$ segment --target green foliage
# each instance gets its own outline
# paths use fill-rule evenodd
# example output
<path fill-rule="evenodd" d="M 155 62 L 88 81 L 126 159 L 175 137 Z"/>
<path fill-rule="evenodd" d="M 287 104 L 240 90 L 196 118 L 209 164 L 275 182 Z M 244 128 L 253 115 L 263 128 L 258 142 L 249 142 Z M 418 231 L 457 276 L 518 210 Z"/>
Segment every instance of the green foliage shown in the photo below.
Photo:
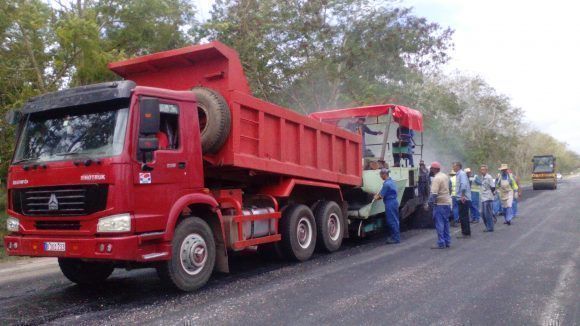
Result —
<path fill-rule="evenodd" d="M 3 238 L 8 232 L 6 229 L 6 221 L 7 217 L 6 212 L 6 202 L 7 200 L 6 195 L 6 191 L 3 185 L 0 185 L 0 244 L 4 243 L 3 242 Z M 0 249 L 0 258 L 2 257 L 2 253 L 3 249 Z M 0 245 L 1 248 L 3 246 L 1 245 Z"/>
<path fill-rule="evenodd" d="M 237 49 L 243 62 L 251 85 L 257 96 L 295 108 L 306 113 L 337 106 L 383 102 L 393 97 L 404 98 L 406 84 L 422 77 L 422 72 L 447 60 L 446 50 L 451 46 L 450 39 L 452 32 L 422 18 L 412 15 L 409 9 L 395 7 L 389 2 L 378 7 L 375 2 L 360 0 L 310 1 L 290 1 L 219 0 L 215 3 L 211 19 L 201 29 L 202 36 L 219 40 Z"/>

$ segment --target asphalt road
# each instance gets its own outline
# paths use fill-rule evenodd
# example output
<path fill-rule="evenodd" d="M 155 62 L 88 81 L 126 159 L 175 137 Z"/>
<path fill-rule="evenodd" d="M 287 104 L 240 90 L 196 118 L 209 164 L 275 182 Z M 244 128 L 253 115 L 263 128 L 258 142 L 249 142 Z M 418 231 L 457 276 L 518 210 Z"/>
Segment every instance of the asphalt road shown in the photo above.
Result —
<path fill-rule="evenodd" d="M 301 264 L 262 261 L 255 255 L 236 256 L 231 274 L 216 274 L 205 288 L 195 293 L 186 294 L 169 291 L 161 286 L 153 270 L 116 271 L 102 289 L 86 291 L 68 282 L 60 273 L 53 259 L 27 260 L 0 265 L 0 324 L 121 324 L 134 323 L 194 325 L 346 324 L 359 325 L 580 325 L 580 178 L 564 180 L 557 191 L 526 191 L 519 215 L 511 227 L 498 222 L 495 233 L 482 233 L 483 224 L 472 225 L 472 239 L 456 239 L 458 229 L 454 229 L 452 248 L 448 250 L 431 250 L 436 238 L 435 230 L 415 230 L 403 232 L 403 244 L 386 246 L 380 238 L 360 241 L 347 241 L 341 251 L 329 255 L 319 254 L 309 261 Z"/>

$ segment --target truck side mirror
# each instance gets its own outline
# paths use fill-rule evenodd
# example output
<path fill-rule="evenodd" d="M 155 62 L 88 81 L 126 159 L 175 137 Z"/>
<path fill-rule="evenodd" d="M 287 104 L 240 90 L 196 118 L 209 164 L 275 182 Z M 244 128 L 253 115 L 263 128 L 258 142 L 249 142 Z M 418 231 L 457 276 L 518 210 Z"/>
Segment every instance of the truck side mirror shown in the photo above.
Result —
<path fill-rule="evenodd" d="M 152 153 L 159 148 L 159 143 L 158 138 L 154 136 L 140 136 L 138 140 L 138 149 L 142 156 L 142 163 L 141 167 L 142 171 L 148 171 L 148 172 L 154 169 L 146 164 L 152 159 Z"/>
<path fill-rule="evenodd" d="M 159 100 L 156 98 L 144 98 L 146 97 L 140 99 L 139 103 L 140 111 L 140 127 L 139 132 L 143 135 L 153 135 L 159 132 L 160 128 L 160 109 Z"/>
<path fill-rule="evenodd" d="M 157 138 L 153 136 L 154 137 L 140 137 L 138 143 L 138 147 L 140 152 L 145 153 L 152 152 L 158 149 L 159 147 L 159 142 Z"/>
<path fill-rule="evenodd" d="M 20 121 L 22 117 L 22 112 L 18 110 L 10 110 L 6 113 L 5 118 L 6 122 L 10 125 L 17 125 Z"/>

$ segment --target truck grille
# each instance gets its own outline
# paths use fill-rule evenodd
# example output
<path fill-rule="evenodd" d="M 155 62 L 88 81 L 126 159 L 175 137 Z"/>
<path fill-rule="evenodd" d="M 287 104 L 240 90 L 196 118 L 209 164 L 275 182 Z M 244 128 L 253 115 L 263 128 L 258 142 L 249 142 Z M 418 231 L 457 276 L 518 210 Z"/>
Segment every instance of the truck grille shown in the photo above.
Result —
<path fill-rule="evenodd" d="M 35 224 L 37 230 L 80 230 L 80 226 L 81 226 L 79 221 L 37 221 Z"/>
<path fill-rule="evenodd" d="M 13 190 L 13 206 L 14 210 L 22 214 L 30 216 L 64 216 L 87 215 L 106 209 L 106 205 L 108 185 L 83 185 L 81 186 L 69 186 L 47 187 L 16 189 Z"/>

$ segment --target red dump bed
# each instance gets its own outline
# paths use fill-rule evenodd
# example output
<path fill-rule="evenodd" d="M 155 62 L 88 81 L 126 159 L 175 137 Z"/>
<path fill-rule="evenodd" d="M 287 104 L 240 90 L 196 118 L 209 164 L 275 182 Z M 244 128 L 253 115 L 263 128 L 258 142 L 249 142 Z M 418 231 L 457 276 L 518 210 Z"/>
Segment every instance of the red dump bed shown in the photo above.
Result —
<path fill-rule="evenodd" d="M 213 42 L 154 54 L 110 64 L 109 68 L 122 77 L 135 81 L 139 85 L 156 87 L 175 90 L 186 90 L 196 86 L 208 87 L 220 92 L 228 103 L 232 114 L 232 127 L 229 138 L 223 148 L 216 155 L 208 155 L 204 158 L 214 166 L 252 170 L 252 171 L 349 185 L 358 185 L 362 184 L 361 140 L 360 136 L 267 102 L 258 99 L 252 96 L 239 59 L 236 52 L 219 42 Z"/>

